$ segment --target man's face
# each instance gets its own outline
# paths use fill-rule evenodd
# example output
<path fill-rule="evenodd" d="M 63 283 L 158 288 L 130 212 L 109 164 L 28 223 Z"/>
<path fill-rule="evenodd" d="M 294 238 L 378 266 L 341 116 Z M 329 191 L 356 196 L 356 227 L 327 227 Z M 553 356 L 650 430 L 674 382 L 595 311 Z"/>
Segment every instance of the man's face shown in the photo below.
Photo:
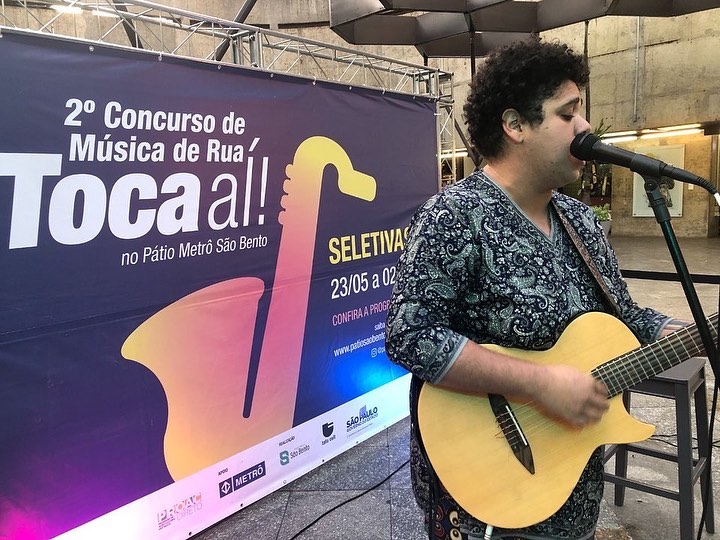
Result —
<path fill-rule="evenodd" d="M 549 188 L 558 188 L 578 179 L 584 162 L 577 159 L 570 154 L 570 145 L 575 136 L 591 129 L 589 124 L 580 114 L 582 101 L 578 86 L 571 81 L 566 81 L 559 88 L 555 95 L 547 99 L 543 104 L 544 120 L 535 126 L 523 125 L 523 131 L 527 130 L 524 142 L 528 144 L 525 148 L 529 169 L 534 176 Z"/>

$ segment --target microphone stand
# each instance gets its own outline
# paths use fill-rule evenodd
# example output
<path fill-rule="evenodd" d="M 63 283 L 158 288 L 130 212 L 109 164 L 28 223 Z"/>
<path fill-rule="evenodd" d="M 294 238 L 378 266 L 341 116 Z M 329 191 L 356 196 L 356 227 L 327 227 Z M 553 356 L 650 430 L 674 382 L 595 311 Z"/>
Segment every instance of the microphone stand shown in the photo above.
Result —
<path fill-rule="evenodd" d="M 671 224 L 671 219 L 665 198 L 661 194 L 659 188 L 659 178 L 643 175 L 645 189 L 651 206 L 654 212 L 656 220 L 660 225 L 686 297 L 694 320 L 697 326 L 704 347 L 716 379 L 720 373 L 718 363 L 716 347 L 705 316 L 701 306 L 687 267 Z"/>
<path fill-rule="evenodd" d="M 717 349 L 709 328 L 708 322 L 704 314 L 691 278 L 671 224 L 671 219 L 665 198 L 661 194 L 659 188 L 659 178 L 647 175 L 641 175 L 644 180 L 644 187 L 657 221 L 661 228 L 691 311 L 716 380 L 719 375 Z M 705 523 L 709 489 L 712 480 L 710 472 L 711 464 L 712 438 L 713 423 L 709 424 L 709 447 L 705 473 L 707 477 L 706 486 L 702 493 L 703 509 L 701 520 L 698 530 L 698 540 L 701 536 Z M 717 339 L 720 343 L 720 331 Z M 711 418 L 714 418 L 714 409 Z"/>

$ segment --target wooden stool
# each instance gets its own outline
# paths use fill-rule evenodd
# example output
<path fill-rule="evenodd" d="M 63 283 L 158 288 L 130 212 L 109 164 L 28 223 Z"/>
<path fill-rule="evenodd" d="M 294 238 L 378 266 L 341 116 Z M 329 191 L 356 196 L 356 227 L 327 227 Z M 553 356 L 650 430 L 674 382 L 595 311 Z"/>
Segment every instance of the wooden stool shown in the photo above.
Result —
<path fill-rule="evenodd" d="M 625 406 L 629 409 L 631 392 L 661 397 L 674 400 L 676 409 L 677 453 L 660 451 L 635 444 L 608 445 L 605 455 L 605 462 L 615 455 L 615 474 L 605 472 L 604 479 L 615 484 L 614 503 L 618 506 L 623 506 L 626 487 L 679 501 L 680 540 L 691 540 L 695 539 L 694 524 L 694 485 L 700 478 L 701 490 L 705 490 L 706 478 L 704 473 L 707 467 L 708 431 L 708 419 L 704 371 L 706 358 L 692 358 L 652 378 L 633 387 L 623 395 Z M 654 486 L 627 478 L 628 461 L 627 457 L 628 451 L 670 461 L 676 462 L 678 467 L 678 490 L 674 491 Z M 712 498 L 712 484 L 708 493 L 706 521 L 706 530 L 710 533 L 714 533 L 714 518 Z M 691 404 L 693 398 L 695 403 L 695 420 L 698 445 L 698 459 L 693 458 Z"/>

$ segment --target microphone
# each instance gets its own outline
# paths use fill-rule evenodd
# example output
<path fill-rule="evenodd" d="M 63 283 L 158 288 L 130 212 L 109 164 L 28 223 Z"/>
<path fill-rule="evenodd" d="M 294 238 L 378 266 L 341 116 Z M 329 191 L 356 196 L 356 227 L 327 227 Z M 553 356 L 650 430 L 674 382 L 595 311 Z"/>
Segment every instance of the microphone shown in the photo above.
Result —
<path fill-rule="evenodd" d="M 656 159 L 602 143 L 596 135 L 587 132 L 576 135 L 570 146 L 570 152 L 575 158 L 586 161 L 595 160 L 616 165 L 627 168 L 641 175 L 650 176 L 658 179 L 663 176 L 702 187 L 711 193 L 716 199 L 720 206 L 720 196 L 714 186 L 709 182 L 701 177 L 682 169 L 673 166 Z"/>

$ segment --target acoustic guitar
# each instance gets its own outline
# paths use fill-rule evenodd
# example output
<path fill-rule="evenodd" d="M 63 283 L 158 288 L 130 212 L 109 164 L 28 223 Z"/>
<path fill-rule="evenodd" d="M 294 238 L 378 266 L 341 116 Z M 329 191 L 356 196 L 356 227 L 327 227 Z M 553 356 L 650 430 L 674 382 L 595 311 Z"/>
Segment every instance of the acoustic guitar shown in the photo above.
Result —
<path fill-rule="evenodd" d="M 421 389 L 418 406 L 418 425 L 427 454 L 442 484 L 463 508 L 482 522 L 501 528 L 521 528 L 540 522 L 555 513 L 569 497 L 593 451 L 603 444 L 626 443 L 643 440 L 654 434 L 654 426 L 638 421 L 628 414 L 622 401 L 623 391 L 694 356 L 702 354 L 704 349 L 696 325 L 688 326 L 641 348 L 633 333 L 619 320 L 607 314 L 593 312 L 584 314 L 573 320 L 553 347 L 544 351 L 529 351 L 486 345 L 490 349 L 541 365 L 572 364 L 604 383 L 608 390 L 610 408 L 599 423 L 579 429 L 547 416 L 531 402 L 496 395 L 472 395 L 445 389 L 426 382 Z M 712 332 L 716 336 L 718 317 L 716 313 L 709 320 Z"/>

